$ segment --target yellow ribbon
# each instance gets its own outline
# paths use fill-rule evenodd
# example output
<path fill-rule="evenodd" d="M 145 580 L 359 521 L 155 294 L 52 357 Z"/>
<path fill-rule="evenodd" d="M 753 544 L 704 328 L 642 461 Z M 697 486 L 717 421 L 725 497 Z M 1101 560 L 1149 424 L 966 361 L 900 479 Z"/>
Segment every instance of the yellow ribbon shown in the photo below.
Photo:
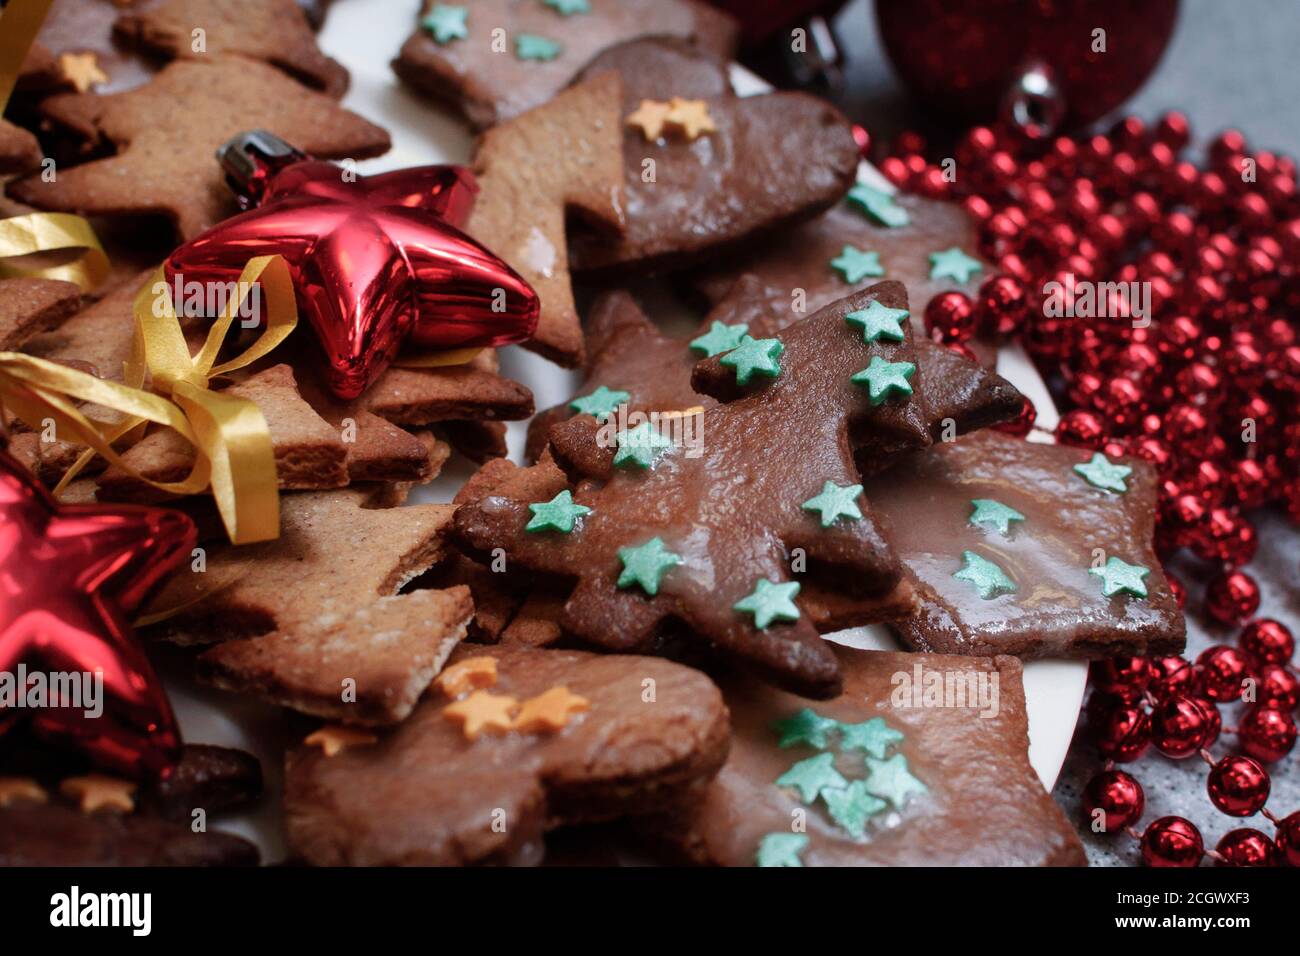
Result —
<path fill-rule="evenodd" d="M 297 311 L 288 264 L 278 255 L 251 258 L 238 279 L 238 297 L 231 297 L 197 355 L 191 357 L 161 267 L 137 296 L 134 307 L 136 325 L 132 359 L 127 363 L 125 383 L 111 382 L 55 363 L 19 353 L 0 351 L 0 399 L 31 427 L 38 428 L 49 418 L 61 432 L 87 445 L 87 450 L 62 479 L 61 490 L 96 453 L 126 472 L 167 493 L 184 497 L 210 489 L 231 541 L 236 544 L 272 539 L 279 535 L 279 499 L 271 437 L 264 417 L 255 402 L 209 390 L 209 379 L 246 366 L 274 350 L 297 325 Z M 196 461 L 188 477 L 178 482 L 153 482 L 125 463 L 112 446 L 117 440 L 150 423 L 173 428 L 196 448 Z M 265 299 L 263 331 L 251 346 L 231 361 L 216 365 L 216 359 L 230 327 L 255 285 Z M 88 417 L 75 405 L 80 400 L 121 412 L 125 419 L 113 423 Z M 147 373 L 151 391 L 144 388 Z"/>
<path fill-rule="evenodd" d="M 391 364 L 395 367 L 408 368 L 434 368 L 447 367 L 467 364 L 473 360 L 483 349 L 479 347 L 466 347 L 468 348 L 453 349 L 421 354 L 401 355 Z"/>
<path fill-rule="evenodd" d="M 0 220 L 0 278 L 22 277 L 40 277 L 74 282 L 88 292 L 104 280 L 109 268 L 108 260 L 90 224 L 83 217 L 62 213 L 34 213 Z M 33 254 L 70 249 L 81 249 L 80 255 L 66 263 L 50 266 L 22 264 L 3 261 Z"/>
<path fill-rule="evenodd" d="M 2 114 L 12 92 L 26 55 L 37 35 L 53 0 L 11 0 L 0 15 L 0 114 Z"/>

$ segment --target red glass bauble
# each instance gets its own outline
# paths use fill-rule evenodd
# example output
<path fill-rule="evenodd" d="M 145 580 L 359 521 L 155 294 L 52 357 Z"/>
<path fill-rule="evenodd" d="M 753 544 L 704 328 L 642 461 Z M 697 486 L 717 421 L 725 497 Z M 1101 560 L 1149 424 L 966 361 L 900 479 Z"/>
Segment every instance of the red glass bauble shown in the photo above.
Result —
<path fill-rule="evenodd" d="M 1245 626 L 1238 639 L 1238 645 L 1253 659 L 1261 663 L 1278 664 L 1286 664 L 1293 657 L 1295 649 L 1295 640 L 1290 630 L 1279 621 L 1269 618 L 1261 618 L 1252 621 Z"/>
<path fill-rule="evenodd" d="M 1294 710 L 1300 703 L 1300 677 L 1280 664 L 1265 664 L 1260 666 L 1256 675 L 1256 690 L 1257 700 L 1260 705 L 1274 709 L 1288 712 Z"/>
<path fill-rule="evenodd" d="M 1136 704 L 1123 704 L 1104 714 L 1098 724 L 1092 728 L 1093 736 L 1102 757 L 1122 763 L 1132 762 L 1140 757 L 1150 744 L 1150 718 L 1144 709 Z"/>
<path fill-rule="evenodd" d="M 1199 830 L 1189 821 L 1182 817 L 1166 816 L 1152 821 L 1142 835 L 1140 845 L 1143 862 L 1148 866 L 1178 868 L 1196 867 L 1204 854 L 1204 844 Z"/>
<path fill-rule="evenodd" d="M 1236 648 L 1226 645 L 1215 645 L 1205 650 L 1198 656 L 1196 664 L 1199 688 L 1203 695 L 1213 701 L 1226 701 L 1239 699 L 1244 691 L 1244 682 L 1250 674 L 1250 667 L 1246 656 Z"/>
<path fill-rule="evenodd" d="M 1158 698 L 1166 698 L 1191 691 L 1195 684 L 1195 672 L 1189 661 L 1180 656 L 1172 655 L 1152 658 L 1149 665 L 1151 674 L 1149 689 Z"/>
<path fill-rule="evenodd" d="M 1290 713 L 1266 706 L 1257 705 L 1246 712 L 1239 722 L 1237 733 L 1242 750 L 1251 757 L 1263 763 L 1275 763 L 1290 754 L 1296 742 L 1297 727 Z"/>
<path fill-rule="evenodd" d="M 1141 817 L 1145 803 L 1144 789 L 1133 776 L 1121 770 L 1112 769 L 1100 772 L 1091 779 L 1085 788 L 1082 805 L 1086 824 L 1095 830 L 1100 826 L 1100 832 L 1113 833 L 1132 825 Z"/>
<path fill-rule="evenodd" d="M 1236 625 L 1253 615 L 1258 609 L 1260 601 L 1259 587 L 1252 577 L 1240 571 L 1219 574 L 1208 584 L 1204 608 L 1207 614 L 1216 621 L 1226 625 Z"/>
<path fill-rule="evenodd" d="M 1245 817 L 1257 812 L 1266 804 L 1271 788 L 1269 774 L 1258 761 L 1250 757 L 1237 755 L 1230 755 L 1224 757 L 1212 766 L 1207 777 L 1207 791 L 1211 800 L 1220 811 L 1230 816 Z"/>
<path fill-rule="evenodd" d="M 946 291 L 933 296 L 926 306 L 924 316 L 926 330 L 934 340 L 945 343 L 965 342 L 974 335 L 976 328 L 976 313 L 974 304 L 968 296 L 958 291 Z"/>
<path fill-rule="evenodd" d="M 1219 866 L 1254 867 L 1269 867 L 1277 865 L 1278 851 L 1272 840 L 1265 834 L 1253 828 L 1239 828 L 1230 831 L 1222 837 L 1216 847 L 1219 858 L 1215 864 Z"/>
<path fill-rule="evenodd" d="M 1196 700 L 1188 696 L 1179 695 L 1170 698 L 1160 703 L 1151 713 L 1151 742 L 1162 754 L 1173 759 L 1182 759 L 1197 753 L 1205 744 L 1208 720 L 1204 707 Z"/>

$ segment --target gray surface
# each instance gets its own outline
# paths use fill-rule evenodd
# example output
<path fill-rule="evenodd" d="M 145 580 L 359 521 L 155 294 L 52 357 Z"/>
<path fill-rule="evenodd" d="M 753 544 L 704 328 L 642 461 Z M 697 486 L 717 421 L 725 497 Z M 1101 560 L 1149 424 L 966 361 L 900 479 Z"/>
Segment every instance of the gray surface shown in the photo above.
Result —
<path fill-rule="evenodd" d="M 1180 109 L 1189 116 L 1195 138 L 1203 142 L 1225 127 L 1237 127 L 1254 146 L 1294 154 L 1300 151 L 1300 81 L 1296 80 L 1294 52 L 1300 45 L 1300 2 L 1296 0 L 1184 0 L 1175 35 L 1153 77 L 1120 111 L 1153 120 L 1166 109 Z M 836 28 L 851 58 L 843 106 L 881 140 L 900 129 L 918 125 L 916 108 L 895 79 L 880 47 L 870 2 L 855 0 L 839 17 Z M 1153 751 L 1128 769 L 1144 784 L 1148 807 L 1139 826 L 1169 812 L 1187 817 L 1200 827 L 1209 847 L 1234 826 L 1253 826 L 1272 832 L 1261 816 L 1236 821 L 1217 812 L 1205 793 L 1206 766 L 1197 758 L 1174 763 Z M 1259 556 L 1247 569 L 1260 583 L 1265 595 L 1260 615 L 1277 617 L 1300 635 L 1300 534 L 1274 514 L 1256 516 L 1262 542 Z M 1080 729 L 1053 794 L 1074 820 L 1079 818 L 1079 793 L 1102 764 Z M 1280 817 L 1300 808 L 1300 747 L 1272 769 L 1273 789 L 1268 807 Z M 1097 837 L 1083 827 L 1084 840 L 1094 866 L 1137 863 L 1136 844 L 1124 836 Z M 1221 630 L 1211 633 L 1199 624 L 1197 576 L 1191 568 L 1180 576 L 1192 587 L 1187 656 L 1192 659 L 1210 644 L 1233 641 L 1235 633 Z M 1234 750 L 1236 742 L 1226 733 L 1212 749 L 1216 758 Z M 1222 708 L 1225 727 L 1232 728 L 1242 707 Z"/>

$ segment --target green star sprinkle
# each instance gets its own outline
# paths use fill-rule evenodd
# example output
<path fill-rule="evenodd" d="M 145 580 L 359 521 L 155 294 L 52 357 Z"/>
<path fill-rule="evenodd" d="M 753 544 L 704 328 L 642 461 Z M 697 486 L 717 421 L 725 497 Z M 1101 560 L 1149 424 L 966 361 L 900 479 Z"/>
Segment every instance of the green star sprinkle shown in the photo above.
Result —
<path fill-rule="evenodd" d="M 613 461 L 615 468 L 629 463 L 643 469 L 648 469 L 666 449 L 672 447 L 672 441 L 658 432 L 648 420 L 630 430 L 626 429 L 618 432 L 615 436 L 618 448 Z"/>
<path fill-rule="evenodd" d="M 802 503 L 802 510 L 820 512 L 822 528 L 828 528 L 841 516 L 855 520 L 863 517 L 855 499 L 863 492 L 863 486 L 859 484 L 840 486 L 829 480 L 825 481 L 820 494 Z"/>
<path fill-rule="evenodd" d="M 437 4 L 433 6 L 427 15 L 422 18 L 420 26 L 431 34 L 436 43 L 444 45 L 454 40 L 468 38 L 467 18 L 468 12 L 466 7 Z"/>
<path fill-rule="evenodd" d="M 776 781 L 777 786 L 799 790 L 802 801 L 811 805 L 825 788 L 836 789 L 847 787 L 848 782 L 834 767 L 835 754 L 823 753 L 796 763 Z"/>
<path fill-rule="evenodd" d="M 1089 462 L 1074 465 L 1073 470 L 1095 487 L 1118 494 L 1127 492 L 1126 478 L 1131 474 L 1133 468 L 1111 462 L 1103 452 L 1095 452 Z"/>
<path fill-rule="evenodd" d="M 963 555 L 964 566 L 952 576 L 975 585 L 982 599 L 991 599 L 1002 594 L 1014 592 L 1018 589 L 998 565 L 969 550 L 964 550 Z"/>
<path fill-rule="evenodd" d="M 868 793 L 888 801 L 897 809 L 901 810 L 909 796 L 926 794 L 928 790 L 924 784 L 910 773 L 905 756 L 900 753 L 886 760 L 867 757 L 866 762 L 869 772 L 865 787 Z"/>
<path fill-rule="evenodd" d="M 860 371 L 851 377 L 851 382 L 867 387 L 869 399 L 874 406 L 880 405 L 893 395 L 907 396 L 914 392 L 908 380 L 916 373 L 916 365 L 909 362 L 890 362 L 877 355 L 873 356 L 867 368 Z"/>
<path fill-rule="evenodd" d="M 708 332 L 692 340 L 689 344 L 690 349 L 709 357 L 737 348 L 747 340 L 748 325 L 743 323 L 731 325 L 715 320 L 712 324 Z"/>
<path fill-rule="evenodd" d="M 617 581 L 618 588 L 627 588 L 637 583 L 649 597 L 657 595 L 662 577 L 667 570 L 682 563 L 682 559 L 677 555 L 667 550 L 662 540 L 657 536 L 636 547 L 622 547 L 617 551 L 623 567 Z"/>
<path fill-rule="evenodd" d="M 877 224 L 889 228 L 894 228 L 908 225 L 911 221 L 910 216 L 905 208 L 897 204 L 891 195 L 859 181 L 847 194 L 847 201 L 858 208 Z"/>
<path fill-rule="evenodd" d="M 584 14 L 592 12 L 588 0 L 543 0 L 543 4 L 553 9 L 563 16 L 568 16 L 576 14 Z"/>
<path fill-rule="evenodd" d="M 569 408 L 578 414 L 588 414 L 593 416 L 599 421 L 603 421 L 615 412 L 619 406 L 630 400 L 630 393 L 620 390 L 613 390 L 602 385 L 588 395 L 575 398 L 569 402 Z"/>
<path fill-rule="evenodd" d="M 853 724 L 843 724 L 839 726 L 842 750 L 860 749 L 874 757 L 884 759 L 890 747 L 901 742 L 904 738 L 903 733 L 887 725 L 882 717 L 874 717 L 864 722 Z"/>
<path fill-rule="evenodd" d="M 1138 565 L 1131 565 L 1116 557 L 1109 557 L 1104 567 L 1089 567 L 1089 573 L 1102 579 L 1102 592 L 1105 597 L 1112 597 L 1122 591 L 1137 597 L 1145 598 L 1149 595 L 1144 579 L 1150 572 L 1148 568 Z"/>
<path fill-rule="evenodd" d="M 799 855 L 806 847 L 810 839 L 804 834 L 778 833 L 766 834 L 761 840 L 757 853 L 757 867 L 804 867 Z"/>
<path fill-rule="evenodd" d="M 840 273 L 846 283 L 855 284 L 868 277 L 877 277 L 885 275 L 885 270 L 879 260 L 879 253 L 862 250 L 846 244 L 842 249 L 841 254 L 830 262 L 831 267 Z"/>
<path fill-rule="evenodd" d="M 792 599 L 799 593 L 800 585 L 797 581 L 778 584 L 765 579 L 758 579 L 754 591 L 733 605 L 733 611 L 753 613 L 757 629 L 765 629 L 775 620 L 788 622 L 796 620 L 799 616 L 799 611 Z"/>
<path fill-rule="evenodd" d="M 521 33 L 516 36 L 515 50 L 517 59 L 529 61 L 550 61 L 559 56 L 563 48 L 558 42 L 533 34 Z"/>
<path fill-rule="evenodd" d="M 930 278 L 934 280 L 950 278 L 960 283 L 967 283 L 972 276 L 981 271 L 983 267 L 981 262 L 965 254 L 960 248 L 952 247 L 946 250 L 928 254 L 931 267 Z"/>
<path fill-rule="evenodd" d="M 592 508 L 574 503 L 571 492 L 567 489 L 560 492 L 551 501 L 529 504 L 529 509 L 533 516 L 524 529 L 528 532 L 555 531 L 566 534 L 572 532 L 577 518 L 591 512 Z"/>
<path fill-rule="evenodd" d="M 853 837 L 860 840 L 864 837 L 866 824 L 871 817 L 885 809 L 887 805 L 886 801 L 868 793 L 866 780 L 855 780 L 843 789 L 822 789 L 821 796 L 827 807 L 832 820 Z"/>
<path fill-rule="evenodd" d="M 1010 536 L 1010 522 L 1026 520 L 1024 515 L 1010 507 L 992 499 L 972 499 L 973 511 L 969 519 L 971 525 L 988 525 L 994 527 L 1003 537 Z"/>
<path fill-rule="evenodd" d="M 847 313 L 846 320 L 850 325 L 861 326 L 864 343 L 871 343 L 883 340 L 901 343 L 906 338 L 901 324 L 911 315 L 908 310 L 890 308 L 873 299 L 866 309 L 858 310 Z"/>
<path fill-rule="evenodd" d="M 735 369 L 737 384 L 746 385 L 755 374 L 775 379 L 780 373 L 780 357 L 784 351 L 784 345 L 777 338 L 753 339 L 748 337 L 739 346 L 728 352 L 719 360 L 722 365 Z"/>
<path fill-rule="evenodd" d="M 805 707 L 790 717 L 774 722 L 773 728 L 780 736 L 778 746 L 784 748 L 806 744 L 818 749 L 824 749 L 827 745 L 827 733 L 839 727 L 838 721 L 821 716 L 811 709 Z"/>

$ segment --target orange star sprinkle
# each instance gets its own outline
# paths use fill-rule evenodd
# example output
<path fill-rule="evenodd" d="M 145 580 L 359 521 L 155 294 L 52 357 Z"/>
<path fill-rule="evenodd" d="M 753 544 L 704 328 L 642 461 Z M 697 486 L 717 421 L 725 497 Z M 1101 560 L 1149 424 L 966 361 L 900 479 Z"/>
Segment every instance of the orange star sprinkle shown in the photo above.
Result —
<path fill-rule="evenodd" d="M 511 696 L 493 695 L 479 689 L 465 699 L 444 708 L 443 714 L 446 719 L 460 723 L 466 739 L 474 740 L 484 732 L 503 734 L 512 729 L 511 713 L 518 707 L 518 700 Z"/>
<path fill-rule="evenodd" d="M 62 75 L 81 93 L 88 92 L 93 86 L 109 82 L 109 76 L 99 67 L 96 54 L 92 52 L 77 53 L 66 52 L 59 55 L 59 64 Z"/>
<path fill-rule="evenodd" d="M 627 126 L 641 129 L 646 141 L 653 141 L 658 139 L 662 134 L 665 122 L 671 108 L 670 104 L 653 100 L 642 100 L 638 109 L 632 113 L 628 115 L 625 122 Z"/>
<path fill-rule="evenodd" d="M 373 733 L 341 725 L 325 725 L 303 739 L 305 744 L 320 746 L 327 759 L 351 747 L 374 745 L 379 738 Z"/>
<path fill-rule="evenodd" d="M 524 702 L 514 723 L 514 729 L 526 733 L 554 732 L 564 728 L 572 714 L 584 712 L 590 710 L 590 702 L 583 697 L 573 694 L 565 686 L 556 686 Z"/>
<path fill-rule="evenodd" d="M 48 801 L 48 796 L 43 788 L 34 780 L 30 778 L 14 777 L 0 777 L 0 808 L 6 808 L 19 802 L 44 803 Z"/>
<path fill-rule="evenodd" d="M 665 119 L 665 125 L 681 130 L 688 140 L 694 141 L 701 133 L 716 131 L 716 127 L 708 112 L 707 102 L 703 100 L 688 100 L 674 96 L 669 105 L 670 109 Z"/>
<path fill-rule="evenodd" d="M 458 697 L 465 692 L 493 686 L 497 679 L 497 662 L 495 658 L 487 656 L 479 656 L 465 659 L 443 670 L 433 683 L 448 696 L 453 698 Z"/>
<path fill-rule="evenodd" d="M 86 776 L 65 778 L 60 785 L 60 792 L 66 796 L 77 799 L 82 813 L 90 813 L 105 808 L 130 814 L 135 808 L 133 795 L 137 788 L 135 784 L 129 781 L 97 774 L 91 774 Z"/>

